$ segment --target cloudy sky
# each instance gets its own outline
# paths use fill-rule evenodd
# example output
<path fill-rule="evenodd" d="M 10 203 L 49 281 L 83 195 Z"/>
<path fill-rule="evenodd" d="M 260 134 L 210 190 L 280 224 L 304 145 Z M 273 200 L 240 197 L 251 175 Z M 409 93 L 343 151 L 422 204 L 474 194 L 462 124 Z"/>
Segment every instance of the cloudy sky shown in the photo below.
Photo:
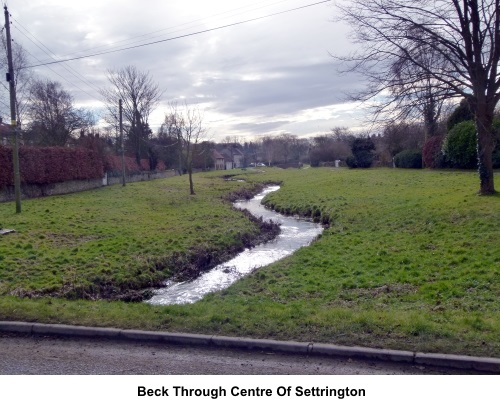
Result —
<path fill-rule="evenodd" d="M 162 102 L 150 118 L 150 125 L 156 129 L 161 123 L 170 101 L 179 100 L 198 105 L 205 111 L 205 122 L 214 141 L 228 136 L 249 139 L 269 134 L 288 132 L 304 137 L 326 132 L 334 126 L 359 127 L 362 113 L 356 105 L 346 102 L 345 93 L 360 85 L 358 78 L 338 74 L 336 63 L 330 54 L 346 54 L 351 46 L 347 37 L 348 28 L 334 21 L 336 11 L 330 2 L 313 5 L 315 0 L 209 0 L 145 0 L 141 1 L 89 0 L 81 1 L 47 0 L 12 0 L 7 2 L 12 21 L 12 37 L 28 51 L 33 65 L 76 57 L 95 54 L 180 36 L 184 37 L 147 46 L 34 68 L 37 75 L 59 81 L 72 94 L 78 106 L 95 107 L 102 105 L 98 89 L 107 86 L 106 71 L 130 65 L 149 73 L 164 91 Z M 256 20 L 221 29 L 216 28 L 252 19 Z M 210 29 L 216 30 L 196 35 L 187 35 Z"/>

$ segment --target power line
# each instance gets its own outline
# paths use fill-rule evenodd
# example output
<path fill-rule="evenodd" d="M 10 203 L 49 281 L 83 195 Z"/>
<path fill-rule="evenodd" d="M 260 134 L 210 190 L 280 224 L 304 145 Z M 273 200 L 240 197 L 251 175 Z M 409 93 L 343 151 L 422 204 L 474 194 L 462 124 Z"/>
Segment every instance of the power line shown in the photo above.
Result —
<path fill-rule="evenodd" d="M 185 28 L 174 30 L 174 28 L 187 26 L 193 28 L 202 24 L 193 24 L 206 19 L 216 17 L 227 14 L 254 6 L 258 4 L 266 3 L 265 6 L 258 7 L 247 10 L 245 12 L 253 11 L 257 10 L 285 2 L 290 0 L 282 0 L 272 3 L 267 3 L 267 0 L 264 0 L 253 4 L 208 16 L 185 23 L 162 29 L 139 35 L 132 38 L 125 39 L 108 44 L 88 48 L 68 54 L 64 57 L 68 57 L 72 55 L 80 54 L 83 52 L 91 50 L 96 50 L 101 48 L 110 47 L 119 43 L 130 42 L 128 45 L 132 45 L 143 41 L 137 41 L 138 38 L 147 37 L 151 39 L 160 37 L 166 34 L 169 34 L 185 30 Z M 243 13 L 235 13 L 223 18 L 226 18 L 238 15 Z M 166 31 L 168 31 L 161 35 L 151 36 L 154 34 Z M 45 64 L 45 61 L 41 62 Z"/>
<path fill-rule="evenodd" d="M 46 54 L 52 59 L 56 59 L 51 55 L 55 55 L 52 51 L 39 40 L 25 28 L 15 19 L 18 31 L 21 34 Z M 71 67 L 63 64 L 62 67 L 69 73 L 96 92 L 99 93 L 98 88 L 94 86 L 84 78 L 81 74 Z M 51 71 L 64 79 L 77 88 L 91 97 L 95 97 L 72 82 L 49 67 Z M 44 63 L 34 56 L 30 52 L 26 50 L 30 56 L 39 62 Z M 37 44 L 34 40 L 30 38 L 27 34 L 34 38 L 40 45 Z M 46 50 L 42 49 L 45 48 Z"/>
<path fill-rule="evenodd" d="M 97 56 L 129 50 L 175 40 L 218 30 L 248 23 L 295 11 L 330 2 L 332 0 L 324 0 L 318 2 L 274 13 L 263 16 L 245 20 L 212 28 L 178 36 L 133 46 L 130 46 L 114 50 L 105 51 L 61 60 L 38 64 L 36 65 L 28 66 L 25 68 L 30 68 L 55 64 L 92 57 Z"/>
<path fill-rule="evenodd" d="M 55 74 L 60 77 L 67 82 L 81 91 L 88 95 L 92 98 L 96 97 L 95 96 L 89 93 L 59 73 L 50 67 L 46 67 Z M 39 59 L 33 55 L 25 48 L 24 48 L 27 53 L 34 59 L 38 61 L 39 61 Z"/>

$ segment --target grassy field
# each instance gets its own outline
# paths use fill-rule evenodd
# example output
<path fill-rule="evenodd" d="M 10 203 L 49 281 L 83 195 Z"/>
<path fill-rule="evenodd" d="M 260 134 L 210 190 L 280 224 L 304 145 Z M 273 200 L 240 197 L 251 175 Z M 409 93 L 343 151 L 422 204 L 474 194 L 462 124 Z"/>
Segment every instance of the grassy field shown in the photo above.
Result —
<path fill-rule="evenodd" d="M 259 227 L 250 221 L 241 213 L 231 208 L 231 204 L 222 197 L 241 188 L 242 184 L 209 177 L 198 180 L 200 195 L 189 196 L 185 184 L 186 177 L 163 181 L 132 183 L 125 187 L 115 186 L 76 194 L 24 201 L 22 215 L 13 214 L 12 204 L 0 204 L 1 227 L 14 229 L 18 232 L 0 238 L 0 295 L 9 295 L 33 297 L 48 295 L 70 298 L 139 298 L 143 288 L 161 283 L 169 276 L 187 273 L 188 278 L 199 269 L 224 259 L 226 253 L 241 249 L 259 235 Z"/>
<path fill-rule="evenodd" d="M 178 178 L 114 187 L 83 193 L 24 202 L 22 216 L 12 214 L 13 204 L 0 204 L 1 226 L 20 231 L 0 239 L 0 319 L 211 333 L 404 349 L 493 356 L 500 357 L 500 196 L 482 197 L 476 195 L 478 184 L 477 174 L 472 172 L 395 170 L 388 169 L 350 170 L 321 169 L 246 171 L 236 172 L 246 183 L 223 181 L 214 173 L 196 175 L 197 195 L 191 198 L 187 194 L 186 179 Z M 231 208 L 223 196 L 243 186 L 253 188 L 258 182 L 282 181 L 282 189 L 266 198 L 266 204 L 284 213 L 309 216 L 329 225 L 320 239 L 292 256 L 259 270 L 222 292 L 210 295 L 196 304 L 164 307 L 104 300 L 76 300 L 40 296 L 44 294 L 60 295 L 68 285 L 83 285 L 91 293 L 93 285 L 109 285 L 124 291 L 138 279 L 144 282 L 166 270 L 151 272 L 151 263 L 171 263 L 172 252 L 185 253 L 202 244 L 230 247 L 242 235 L 257 234 L 257 226 Z"/>

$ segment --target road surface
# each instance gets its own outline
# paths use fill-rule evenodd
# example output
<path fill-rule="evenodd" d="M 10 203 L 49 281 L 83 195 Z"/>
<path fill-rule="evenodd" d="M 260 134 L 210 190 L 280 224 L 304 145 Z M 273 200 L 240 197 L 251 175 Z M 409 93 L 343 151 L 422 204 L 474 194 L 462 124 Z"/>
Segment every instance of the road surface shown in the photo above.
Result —
<path fill-rule="evenodd" d="M 119 375 L 299 375 L 347 375 L 364 374 L 368 375 L 435 374 L 462 374 L 461 370 L 417 366 L 404 363 L 390 363 L 358 360 L 345 358 L 334 358 L 283 354 L 258 351 L 245 351 L 124 341 L 46 336 L 25 336 L 10 334 L 0 334 L 0 374 L 7 375 L 31 374 L 38 375 L 102 375 L 106 374 Z"/>

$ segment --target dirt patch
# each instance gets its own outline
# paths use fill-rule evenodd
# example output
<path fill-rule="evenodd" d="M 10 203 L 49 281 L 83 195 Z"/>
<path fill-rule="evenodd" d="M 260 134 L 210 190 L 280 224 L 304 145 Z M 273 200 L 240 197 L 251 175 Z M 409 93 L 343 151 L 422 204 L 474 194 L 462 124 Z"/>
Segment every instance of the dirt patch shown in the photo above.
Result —
<path fill-rule="evenodd" d="M 90 235 L 80 236 L 68 234 L 59 234 L 49 233 L 45 234 L 45 238 L 56 247 L 75 247 L 79 245 L 90 241 L 95 240 L 101 239 L 101 237 L 94 235 Z"/>
<path fill-rule="evenodd" d="M 362 297 L 363 296 L 367 296 L 375 298 L 381 295 L 387 295 L 389 294 L 397 296 L 407 294 L 416 293 L 417 289 L 414 285 L 409 284 L 395 283 L 397 284 L 384 285 L 379 287 L 371 288 L 359 288 L 350 290 L 352 293 Z"/>

